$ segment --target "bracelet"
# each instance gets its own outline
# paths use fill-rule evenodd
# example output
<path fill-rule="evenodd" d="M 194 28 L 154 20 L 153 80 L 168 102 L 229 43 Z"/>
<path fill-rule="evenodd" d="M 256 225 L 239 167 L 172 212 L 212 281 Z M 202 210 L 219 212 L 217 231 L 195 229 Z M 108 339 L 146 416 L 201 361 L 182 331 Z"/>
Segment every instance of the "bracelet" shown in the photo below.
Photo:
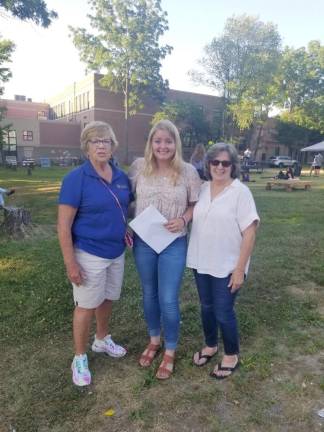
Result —
<path fill-rule="evenodd" d="M 185 217 L 184 219 L 184 216 L 180 216 L 179 218 L 183 221 L 184 225 L 185 228 L 187 224 Z"/>

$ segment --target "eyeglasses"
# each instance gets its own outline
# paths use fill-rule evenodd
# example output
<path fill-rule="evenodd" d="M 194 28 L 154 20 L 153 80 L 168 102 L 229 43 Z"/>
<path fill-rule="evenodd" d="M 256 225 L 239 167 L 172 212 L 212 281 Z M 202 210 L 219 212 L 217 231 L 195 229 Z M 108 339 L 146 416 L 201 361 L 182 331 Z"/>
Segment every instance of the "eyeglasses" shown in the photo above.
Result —
<path fill-rule="evenodd" d="M 231 161 L 223 160 L 222 161 L 217 159 L 210 161 L 210 164 L 216 167 L 220 165 L 220 164 L 225 168 L 229 167 L 233 164 L 232 163 Z"/>
<path fill-rule="evenodd" d="M 88 142 L 93 145 L 98 146 L 101 144 L 105 146 L 109 146 L 112 145 L 112 140 L 110 139 L 95 139 L 93 140 L 89 140 Z"/>

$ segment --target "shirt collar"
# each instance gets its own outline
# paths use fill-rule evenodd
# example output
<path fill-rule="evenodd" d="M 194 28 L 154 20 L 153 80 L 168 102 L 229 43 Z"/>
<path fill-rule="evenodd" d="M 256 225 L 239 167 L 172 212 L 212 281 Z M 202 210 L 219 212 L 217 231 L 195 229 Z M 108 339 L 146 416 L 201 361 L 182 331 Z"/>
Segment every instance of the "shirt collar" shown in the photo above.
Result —
<path fill-rule="evenodd" d="M 90 161 L 91 160 L 86 160 L 83 167 L 85 174 L 92 177 L 97 177 L 95 178 L 101 179 L 101 178 L 96 171 Z M 121 174 L 121 172 L 114 164 L 110 164 L 110 166 L 112 170 L 112 182 L 119 178 Z"/>

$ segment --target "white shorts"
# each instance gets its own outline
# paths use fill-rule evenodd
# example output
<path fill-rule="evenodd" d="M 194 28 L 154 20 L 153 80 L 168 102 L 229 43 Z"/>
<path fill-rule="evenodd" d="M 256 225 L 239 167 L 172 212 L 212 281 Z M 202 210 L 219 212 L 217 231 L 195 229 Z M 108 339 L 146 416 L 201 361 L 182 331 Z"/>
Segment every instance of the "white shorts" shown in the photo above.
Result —
<path fill-rule="evenodd" d="M 118 300 L 120 296 L 123 279 L 125 255 L 124 253 L 120 256 L 114 259 L 108 259 L 95 256 L 77 248 L 75 254 L 76 259 L 85 274 L 85 278 L 82 285 L 73 284 L 73 295 L 75 305 L 86 309 L 90 309 L 98 307 L 106 300 Z"/>

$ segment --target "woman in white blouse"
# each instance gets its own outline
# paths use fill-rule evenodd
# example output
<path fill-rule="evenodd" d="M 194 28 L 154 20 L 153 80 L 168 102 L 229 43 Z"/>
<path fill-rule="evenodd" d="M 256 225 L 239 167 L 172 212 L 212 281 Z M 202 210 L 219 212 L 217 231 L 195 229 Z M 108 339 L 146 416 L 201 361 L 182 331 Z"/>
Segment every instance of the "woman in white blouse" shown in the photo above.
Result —
<path fill-rule="evenodd" d="M 248 270 L 250 257 L 254 247 L 256 231 L 259 221 L 253 197 L 249 189 L 239 181 L 239 163 L 237 151 L 231 144 L 219 143 L 212 146 L 208 151 L 206 157 L 206 172 L 210 180 L 202 185 L 199 200 L 194 209 L 192 229 L 188 249 L 187 266 L 193 269 L 201 305 L 201 315 L 205 341 L 205 346 L 193 355 L 193 361 L 196 366 L 205 366 L 218 351 L 218 330 L 221 331 L 224 347 L 224 355 L 221 362 L 211 371 L 211 376 L 217 379 L 223 379 L 231 375 L 239 367 L 239 339 L 237 321 L 234 306 L 236 296 L 243 283 Z"/>
<path fill-rule="evenodd" d="M 145 157 L 134 161 L 129 170 L 129 175 L 136 197 L 136 203 L 135 216 L 139 214 L 151 204 L 168 220 L 165 226 L 170 232 L 181 234 L 169 246 L 159 253 L 155 252 L 151 247 L 138 236 L 134 237 L 134 256 L 142 287 L 144 312 L 150 338 L 149 342 L 142 354 L 139 361 L 140 367 L 149 367 L 160 350 L 161 342 L 161 327 L 164 331 L 165 347 L 164 356 L 156 375 L 157 379 L 167 379 L 172 375 L 176 347 L 178 342 L 180 322 L 179 299 L 179 292 L 185 264 L 187 248 L 187 224 L 192 218 L 193 205 L 197 201 L 201 183 L 195 168 L 182 160 L 181 140 L 177 129 L 169 120 L 162 120 L 155 125 L 150 132 L 145 150 Z"/>

